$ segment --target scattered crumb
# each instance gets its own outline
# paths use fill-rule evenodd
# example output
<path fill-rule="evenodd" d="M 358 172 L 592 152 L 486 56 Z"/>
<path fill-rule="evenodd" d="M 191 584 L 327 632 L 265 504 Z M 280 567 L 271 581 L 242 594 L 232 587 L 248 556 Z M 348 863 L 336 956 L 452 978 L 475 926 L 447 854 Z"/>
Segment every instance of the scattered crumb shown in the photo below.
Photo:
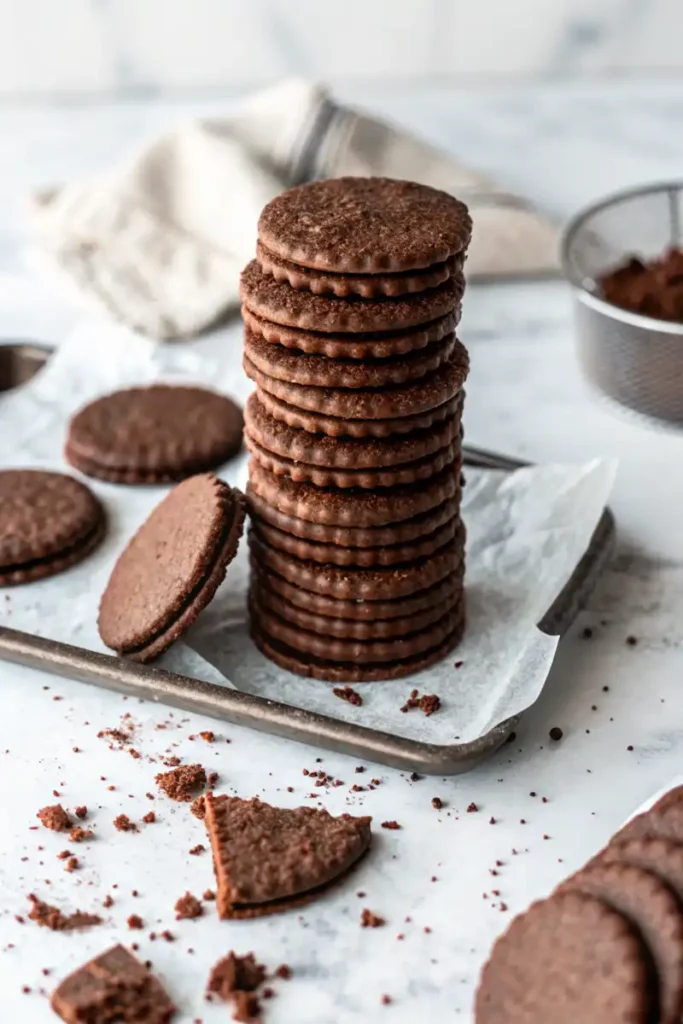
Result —
<path fill-rule="evenodd" d="M 629 635 L 626 639 L 626 644 L 630 646 L 636 646 L 639 642 L 637 637 L 633 635 Z"/>
<path fill-rule="evenodd" d="M 127 919 L 127 925 L 129 929 L 134 930 L 142 930 L 144 927 L 144 923 L 142 919 L 139 915 L 135 914 L 131 914 Z"/>
<path fill-rule="evenodd" d="M 401 829 L 401 825 L 395 820 L 382 822 L 381 827 L 388 830 L 397 830 Z"/>
<path fill-rule="evenodd" d="M 156 822 L 156 815 L 154 811 L 150 811 L 145 814 L 142 819 L 146 824 L 150 824 Z"/>
<path fill-rule="evenodd" d="M 362 910 L 361 919 L 361 927 L 366 928 L 375 928 L 383 926 L 386 924 L 385 919 L 373 913 L 373 912 L 366 908 Z"/>
<path fill-rule="evenodd" d="M 94 838 L 94 831 L 78 826 L 71 830 L 69 837 L 72 842 L 83 842 Z"/>
<path fill-rule="evenodd" d="M 202 899 L 205 901 L 211 901 L 215 900 L 215 895 L 214 891 L 210 889 L 206 889 L 202 895 Z"/>
<path fill-rule="evenodd" d="M 81 820 L 85 819 L 88 813 L 87 806 L 83 805 L 75 808 L 74 815 Z"/>
<path fill-rule="evenodd" d="M 197 844 L 196 846 L 189 850 L 189 854 L 195 856 L 199 855 L 205 851 L 205 846 L 202 844 Z"/>
<path fill-rule="evenodd" d="M 344 685 L 346 686 L 333 688 L 332 692 L 335 696 L 344 701 L 355 706 L 361 706 L 363 703 L 362 696 L 349 685 Z"/>
<path fill-rule="evenodd" d="M 205 800 L 204 796 L 200 795 L 193 800 L 190 806 L 190 810 L 193 815 L 202 821 L 205 816 Z"/>
<path fill-rule="evenodd" d="M 170 798 L 174 800 L 188 802 L 192 801 L 192 795 L 196 790 L 205 788 L 207 784 L 206 770 L 199 764 L 176 767 L 168 772 L 158 774 L 155 779 L 160 789 Z"/>
<path fill-rule="evenodd" d="M 438 797 L 434 797 L 431 802 L 434 809 L 438 810 L 442 809 L 443 805 L 443 801 Z"/>
<path fill-rule="evenodd" d="M 114 905 L 114 901 L 110 894 L 107 894 L 103 901 L 103 907 L 109 909 Z"/>
<path fill-rule="evenodd" d="M 130 820 L 128 816 L 124 814 L 120 814 L 114 819 L 113 824 L 118 831 L 127 832 L 138 832 L 138 826 Z"/>
<path fill-rule="evenodd" d="M 98 915 L 89 914 L 79 911 L 66 915 L 55 906 L 50 905 L 39 899 L 31 893 L 28 898 L 33 905 L 28 917 L 42 927 L 46 927 L 54 931 L 64 931 L 75 930 L 100 924 L 102 920 Z"/>
<path fill-rule="evenodd" d="M 200 737 L 208 743 L 213 743 L 216 739 L 214 731 L 206 730 L 208 731 L 203 731 L 199 733 Z"/>
<path fill-rule="evenodd" d="M 478 812 L 478 807 L 475 802 L 471 802 L 468 806 L 466 810 L 467 810 L 467 813 L 473 813 Z"/>
<path fill-rule="evenodd" d="M 253 952 L 240 957 L 231 951 L 214 965 L 210 974 L 207 987 L 208 992 L 218 996 L 222 1001 L 227 1001 L 232 998 L 238 993 L 252 993 L 265 981 L 266 975 L 265 967 L 256 962 Z"/>
<path fill-rule="evenodd" d="M 78 858 L 71 856 L 67 861 L 65 865 L 65 872 L 71 873 L 78 869 L 80 865 Z"/>
<path fill-rule="evenodd" d="M 554 741 L 560 741 L 563 737 L 563 732 L 561 728 L 557 727 L 552 727 L 549 732 L 550 739 Z"/>
<path fill-rule="evenodd" d="M 200 917 L 204 911 L 201 903 L 192 893 L 186 892 L 182 897 L 178 899 L 175 905 L 176 916 L 176 920 L 188 919 L 192 919 Z"/>
<path fill-rule="evenodd" d="M 392 1002 L 392 997 L 387 994 L 383 994 L 381 997 L 381 1004 L 386 1006 L 391 1004 Z"/>
<path fill-rule="evenodd" d="M 44 827 L 51 830 L 59 832 L 68 831 L 72 826 L 72 822 L 69 816 L 60 803 L 42 808 L 37 812 L 36 816 Z"/>
<path fill-rule="evenodd" d="M 289 965 L 285 963 L 280 965 L 275 971 L 275 976 L 283 980 L 287 980 L 291 979 L 292 975 L 292 969 Z"/>
<path fill-rule="evenodd" d="M 441 706 L 441 700 L 439 696 L 435 694 L 420 696 L 418 690 L 414 689 L 405 703 L 400 709 L 404 714 L 410 710 L 418 708 L 428 717 L 437 712 Z"/>

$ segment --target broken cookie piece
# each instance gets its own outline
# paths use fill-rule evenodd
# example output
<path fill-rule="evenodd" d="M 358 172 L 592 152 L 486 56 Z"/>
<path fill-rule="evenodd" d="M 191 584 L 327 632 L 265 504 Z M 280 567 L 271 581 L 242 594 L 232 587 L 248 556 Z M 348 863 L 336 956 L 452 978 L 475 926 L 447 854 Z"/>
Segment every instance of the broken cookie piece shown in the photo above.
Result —
<path fill-rule="evenodd" d="M 332 816 L 327 811 L 306 807 L 291 809 L 275 808 L 257 799 L 245 800 L 225 795 L 215 796 L 209 792 L 205 798 L 205 823 L 210 839 L 217 885 L 217 909 L 220 918 L 250 918 L 279 912 L 312 900 L 352 867 L 368 850 L 371 838 L 370 817 Z"/>
<path fill-rule="evenodd" d="M 115 1021 L 125 1024 L 168 1024 L 176 1010 L 158 980 L 130 953 L 121 945 L 117 945 L 84 965 L 63 980 L 51 995 L 51 1008 L 67 1024 L 110 1024 Z"/>

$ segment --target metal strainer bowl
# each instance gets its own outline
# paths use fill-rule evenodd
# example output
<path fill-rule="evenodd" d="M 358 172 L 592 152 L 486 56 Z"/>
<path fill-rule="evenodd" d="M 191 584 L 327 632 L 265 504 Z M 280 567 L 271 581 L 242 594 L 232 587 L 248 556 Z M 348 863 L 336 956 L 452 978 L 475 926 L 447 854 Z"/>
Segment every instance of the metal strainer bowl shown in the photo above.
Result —
<path fill-rule="evenodd" d="M 682 244 L 681 229 L 683 222 L 683 182 L 653 185 L 613 195 L 580 213 L 567 227 L 562 242 L 562 261 L 565 275 L 573 287 L 579 360 L 587 380 L 610 399 L 645 416 L 673 426 L 683 427 L 683 325 L 625 311 L 600 298 L 597 279 L 633 255 L 648 259 L 659 256 L 667 249 Z"/>

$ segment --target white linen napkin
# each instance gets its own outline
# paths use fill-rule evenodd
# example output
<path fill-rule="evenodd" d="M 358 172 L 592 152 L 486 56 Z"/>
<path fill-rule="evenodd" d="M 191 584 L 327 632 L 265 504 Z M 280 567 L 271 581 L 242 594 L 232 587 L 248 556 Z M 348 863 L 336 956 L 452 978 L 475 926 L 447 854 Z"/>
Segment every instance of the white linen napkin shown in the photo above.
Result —
<path fill-rule="evenodd" d="M 245 100 L 229 117 L 192 120 L 147 145 L 123 164 L 97 178 L 43 191 L 32 197 L 31 217 L 41 248 L 84 294 L 98 300 L 112 317 L 145 334 L 169 340 L 192 336 L 211 326 L 238 304 L 239 272 L 254 254 L 257 220 L 262 207 L 283 189 L 311 179 L 351 175 L 376 175 L 416 180 L 452 192 L 469 204 L 474 219 L 474 235 L 466 268 L 468 277 L 504 277 L 550 273 L 557 271 L 557 227 L 521 199 L 501 191 L 496 185 L 445 154 L 397 128 L 334 102 L 322 86 L 295 79 Z"/>

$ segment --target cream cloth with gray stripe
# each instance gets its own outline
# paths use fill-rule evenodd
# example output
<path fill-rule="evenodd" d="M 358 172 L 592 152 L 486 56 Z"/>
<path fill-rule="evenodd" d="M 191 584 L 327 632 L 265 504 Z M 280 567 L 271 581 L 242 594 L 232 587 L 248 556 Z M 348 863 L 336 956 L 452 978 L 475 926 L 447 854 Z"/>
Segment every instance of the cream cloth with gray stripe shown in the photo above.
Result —
<path fill-rule="evenodd" d="M 395 127 L 335 103 L 322 87 L 296 79 L 245 100 L 229 117 L 190 121 L 151 143 L 120 166 L 96 178 L 40 192 L 31 199 L 31 218 L 42 251 L 86 296 L 96 299 L 114 318 L 143 333 L 168 340 L 192 336 L 213 325 L 238 304 L 239 271 L 254 254 L 257 218 L 263 206 L 283 189 L 310 179 L 346 175 L 376 175 L 417 180 L 455 193 L 471 207 L 475 229 L 466 269 L 468 278 L 542 274 L 557 271 L 557 230 L 554 224 L 518 198 L 499 191 L 493 183 L 430 146 Z"/>

